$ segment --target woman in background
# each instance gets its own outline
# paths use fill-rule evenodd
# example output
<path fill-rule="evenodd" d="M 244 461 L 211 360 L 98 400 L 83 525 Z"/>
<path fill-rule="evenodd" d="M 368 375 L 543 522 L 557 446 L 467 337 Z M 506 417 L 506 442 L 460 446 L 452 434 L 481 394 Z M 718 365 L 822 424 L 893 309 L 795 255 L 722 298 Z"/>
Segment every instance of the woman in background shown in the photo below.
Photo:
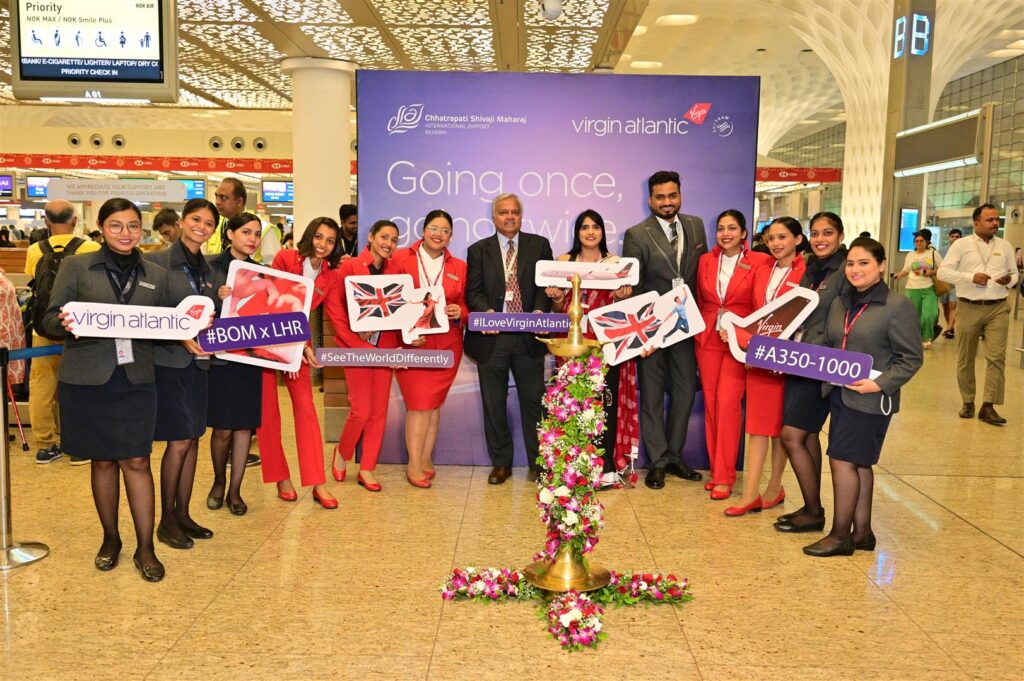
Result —
<path fill-rule="evenodd" d="M 350 411 L 332 458 L 332 474 L 337 481 L 345 481 L 347 467 L 337 468 L 336 463 L 339 456 L 345 464 L 353 459 L 356 446 L 362 439 L 361 461 L 356 483 L 371 492 L 379 492 L 382 488 L 374 474 L 384 435 L 393 370 L 389 367 L 346 367 L 345 372 L 350 402 Z M 397 273 L 390 258 L 397 248 L 398 228 L 392 221 L 379 220 L 371 227 L 367 247 L 357 256 L 344 260 L 339 271 L 339 303 L 341 319 L 336 324 L 338 347 L 357 348 L 397 348 L 397 337 L 395 331 L 367 332 L 358 333 L 351 330 L 348 319 L 346 278 L 355 275 L 376 275 Z"/>
<path fill-rule="evenodd" d="M 744 489 L 739 504 L 724 510 L 727 516 L 740 516 L 776 506 L 783 502 L 785 495 L 781 480 L 787 458 L 780 439 L 782 425 L 784 390 L 784 376 L 775 372 L 748 366 L 746 372 L 746 432 L 749 436 L 745 462 Z M 765 267 L 755 273 L 753 285 L 753 309 L 759 309 L 800 284 L 805 270 L 805 262 L 798 252 L 803 241 L 802 227 L 798 221 L 790 217 L 781 217 L 772 221 L 764 232 L 764 241 L 775 261 L 771 267 Z M 771 446 L 771 476 L 763 496 L 760 492 L 760 482 L 768 452 Z"/>
<path fill-rule="evenodd" d="M 241 496 L 241 487 L 253 435 L 261 422 L 261 393 L 262 369 L 257 366 L 212 358 L 208 379 L 209 393 L 206 425 L 213 429 L 210 444 L 214 481 L 207 498 L 207 507 L 213 510 L 221 509 L 226 500 L 229 511 L 236 516 L 246 515 L 248 508 Z M 226 284 L 231 263 L 237 260 L 255 265 L 251 256 L 259 249 L 262 227 L 258 217 L 250 213 L 242 213 L 229 219 L 224 228 L 230 248 L 208 258 L 217 315 L 221 316 L 223 299 L 232 293 Z M 231 459 L 231 485 L 227 486 L 226 471 L 229 454 Z"/>
<path fill-rule="evenodd" d="M 697 301 L 706 329 L 695 337 L 696 354 L 704 400 L 705 434 L 710 463 L 711 479 L 705 486 L 712 500 L 723 500 L 729 497 L 736 478 L 736 463 L 743 424 L 742 402 L 746 389 L 745 366 L 734 358 L 727 343 L 721 336 L 721 316 L 728 311 L 741 318 L 754 311 L 753 287 L 756 273 L 775 262 L 769 255 L 746 249 L 747 230 L 745 218 L 741 212 L 731 209 L 719 214 L 716 223 L 716 247 L 699 258 L 697 277 Z"/>
<path fill-rule="evenodd" d="M 447 369 L 407 368 L 397 371 L 396 375 L 406 407 L 405 440 L 408 453 L 407 479 L 411 485 L 422 488 L 430 487 L 435 474 L 432 457 L 439 427 L 440 411 L 458 371 L 463 352 L 463 328 L 468 316 L 468 309 L 465 304 L 466 262 L 451 255 L 448 248 L 452 236 L 453 222 L 451 216 L 443 210 L 433 210 L 424 219 L 423 238 L 408 248 L 397 251 L 392 260 L 394 272 L 412 275 L 415 288 L 443 287 L 445 304 L 444 313 L 450 322 L 447 333 L 420 336 L 412 346 L 432 350 L 451 350 L 455 355 L 454 365 Z M 428 291 L 424 299 L 432 302 L 420 317 L 417 328 L 433 328 L 435 302 Z"/>
<path fill-rule="evenodd" d="M 933 279 L 943 259 L 935 249 L 930 247 L 923 230 L 916 233 L 914 239 L 914 250 L 906 254 L 903 268 L 892 276 L 897 280 L 907 276 L 906 295 L 913 304 L 917 314 L 924 349 L 931 349 L 935 324 L 938 317 L 938 299 L 935 292 Z"/>
<path fill-rule="evenodd" d="M 834 511 L 832 528 L 828 535 L 803 549 L 806 554 L 818 557 L 853 554 L 855 550 L 875 550 L 876 539 L 871 527 L 873 496 L 873 467 L 878 461 L 892 415 L 899 411 L 901 387 L 913 377 L 923 364 L 922 344 L 914 307 L 906 298 L 890 290 L 882 280 L 886 261 L 884 247 L 872 238 L 858 238 L 851 244 L 847 257 L 845 275 L 850 285 L 831 304 L 823 344 L 829 347 L 868 354 L 872 357 L 872 376 L 838 388 L 825 383 L 823 391 L 829 399 L 830 421 L 828 453 L 833 485 Z"/>

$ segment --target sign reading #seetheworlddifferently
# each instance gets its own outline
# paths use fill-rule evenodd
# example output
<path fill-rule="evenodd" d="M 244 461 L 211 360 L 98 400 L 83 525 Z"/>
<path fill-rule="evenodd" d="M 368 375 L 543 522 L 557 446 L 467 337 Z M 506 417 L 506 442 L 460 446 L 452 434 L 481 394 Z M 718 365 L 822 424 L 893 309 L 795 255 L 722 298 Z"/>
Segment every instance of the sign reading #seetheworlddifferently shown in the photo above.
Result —
<path fill-rule="evenodd" d="M 200 331 L 207 326 L 214 311 L 213 301 L 204 296 L 194 295 L 185 298 L 175 307 L 140 306 L 84 302 L 68 302 L 62 309 L 71 321 L 70 332 L 76 337 L 93 337 L 166 340 L 185 340 L 195 338 Z"/>

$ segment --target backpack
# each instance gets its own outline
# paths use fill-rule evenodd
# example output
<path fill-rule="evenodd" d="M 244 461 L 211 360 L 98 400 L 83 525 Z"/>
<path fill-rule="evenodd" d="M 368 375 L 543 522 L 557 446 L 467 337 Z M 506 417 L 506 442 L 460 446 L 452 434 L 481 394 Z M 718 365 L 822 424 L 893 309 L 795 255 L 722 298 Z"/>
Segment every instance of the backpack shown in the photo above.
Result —
<path fill-rule="evenodd" d="M 61 333 L 56 335 L 49 333 L 44 329 L 42 322 L 50 303 L 51 292 L 60 266 L 65 258 L 74 254 L 85 241 L 81 238 L 75 237 L 59 250 L 54 250 L 48 239 L 38 242 L 43 254 L 36 266 L 33 280 L 29 283 L 32 293 L 29 303 L 28 317 L 30 325 L 36 334 L 45 338 L 56 341 L 63 341 L 65 334 Z"/>

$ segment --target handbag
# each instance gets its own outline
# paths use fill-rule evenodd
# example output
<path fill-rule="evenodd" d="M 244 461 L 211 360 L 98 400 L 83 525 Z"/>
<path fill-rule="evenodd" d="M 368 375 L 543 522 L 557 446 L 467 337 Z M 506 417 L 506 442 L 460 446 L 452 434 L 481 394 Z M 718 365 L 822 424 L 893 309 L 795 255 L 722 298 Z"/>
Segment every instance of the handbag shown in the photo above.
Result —
<path fill-rule="evenodd" d="M 953 286 L 944 281 L 938 279 L 934 274 L 929 277 L 931 278 L 936 296 L 940 298 L 949 294 L 952 290 Z M 932 262 L 932 267 L 934 270 L 934 256 Z M 933 247 L 931 250 L 935 250 Z"/>

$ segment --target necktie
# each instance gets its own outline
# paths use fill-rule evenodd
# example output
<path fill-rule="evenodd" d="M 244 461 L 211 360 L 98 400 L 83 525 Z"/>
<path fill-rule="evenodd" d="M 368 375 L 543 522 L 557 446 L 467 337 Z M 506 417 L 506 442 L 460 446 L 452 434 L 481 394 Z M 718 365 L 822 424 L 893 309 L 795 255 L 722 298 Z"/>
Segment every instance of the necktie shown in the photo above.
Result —
<path fill-rule="evenodd" d="M 506 295 L 505 308 L 507 313 L 519 313 L 523 312 L 522 301 L 517 272 L 517 260 L 515 247 L 515 243 L 510 240 L 507 246 L 507 251 L 505 261 L 506 280 L 505 285 Z M 511 293 L 511 297 L 507 294 Z"/>
<path fill-rule="evenodd" d="M 682 232 L 680 223 L 676 221 L 671 224 L 672 236 L 670 242 L 671 246 L 675 249 L 676 253 L 677 267 L 678 267 L 681 261 L 684 248 L 684 239 L 682 236 Z"/>

